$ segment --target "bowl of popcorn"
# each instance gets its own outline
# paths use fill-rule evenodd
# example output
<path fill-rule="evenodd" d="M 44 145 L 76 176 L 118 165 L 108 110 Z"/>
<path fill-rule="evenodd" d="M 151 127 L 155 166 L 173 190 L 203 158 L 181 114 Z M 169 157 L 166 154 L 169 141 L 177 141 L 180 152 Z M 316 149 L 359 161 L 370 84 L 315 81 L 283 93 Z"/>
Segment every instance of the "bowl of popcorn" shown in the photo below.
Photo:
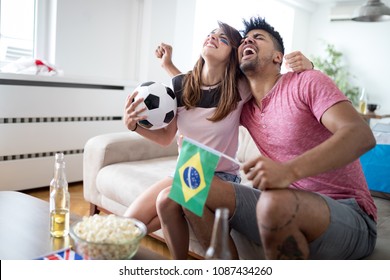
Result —
<path fill-rule="evenodd" d="M 135 219 L 120 217 L 112 214 L 108 215 L 96 215 L 85 217 L 80 221 L 74 224 L 70 228 L 70 235 L 73 241 L 73 249 L 85 259 L 104 260 L 116 260 L 131 259 L 136 253 L 139 247 L 141 239 L 146 235 L 146 226 L 141 222 Z"/>

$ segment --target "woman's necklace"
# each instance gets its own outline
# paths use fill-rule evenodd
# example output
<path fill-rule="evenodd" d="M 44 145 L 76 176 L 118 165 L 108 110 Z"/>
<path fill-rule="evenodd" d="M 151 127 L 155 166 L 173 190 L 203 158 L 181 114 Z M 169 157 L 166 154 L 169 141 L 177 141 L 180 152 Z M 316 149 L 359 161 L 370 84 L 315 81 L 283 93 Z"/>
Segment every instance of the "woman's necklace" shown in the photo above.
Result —
<path fill-rule="evenodd" d="M 216 83 L 211 85 L 207 84 L 202 84 L 202 88 L 203 88 L 209 91 L 209 92 L 213 89 L 217 87 L 221 84 L 221 81 L 220 81 Z"/>

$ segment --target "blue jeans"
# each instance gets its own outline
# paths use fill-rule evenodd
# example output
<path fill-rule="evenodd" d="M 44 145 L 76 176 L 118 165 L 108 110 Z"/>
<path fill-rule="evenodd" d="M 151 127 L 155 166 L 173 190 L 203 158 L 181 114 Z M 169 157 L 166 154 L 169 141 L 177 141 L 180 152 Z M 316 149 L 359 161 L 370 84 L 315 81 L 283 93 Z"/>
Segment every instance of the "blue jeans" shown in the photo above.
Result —
<path fill-rule="evenodd" d="M 215 174 L 214 175 L 225 181 L 229 181 L 235 183 L 240 183 L 241 181 L 241 177 L 233 174 L 222 172 L 215 172 Z"/>

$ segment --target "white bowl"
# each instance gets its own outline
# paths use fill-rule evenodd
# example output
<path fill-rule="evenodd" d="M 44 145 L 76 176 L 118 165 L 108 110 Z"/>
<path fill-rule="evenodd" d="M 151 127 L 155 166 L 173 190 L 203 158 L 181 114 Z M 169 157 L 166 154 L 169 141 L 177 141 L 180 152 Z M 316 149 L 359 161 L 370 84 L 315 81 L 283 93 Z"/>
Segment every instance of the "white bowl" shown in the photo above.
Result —
<path fill-rule="evenodd" d="M 73 240 L 73 249 L 85 259 L 106 260 L 131 259 L 136 253 L 139 247 L 141 240 L 146 234 L 146 226 L 141 222 L 135 219 L 121 217 L 113 215 L 109 215 L 105 216 L 101 215 L 95 215 L 88 217 L 83 217 L 83 220 L 73 224 L 70 228 L 70 235 Z"/>

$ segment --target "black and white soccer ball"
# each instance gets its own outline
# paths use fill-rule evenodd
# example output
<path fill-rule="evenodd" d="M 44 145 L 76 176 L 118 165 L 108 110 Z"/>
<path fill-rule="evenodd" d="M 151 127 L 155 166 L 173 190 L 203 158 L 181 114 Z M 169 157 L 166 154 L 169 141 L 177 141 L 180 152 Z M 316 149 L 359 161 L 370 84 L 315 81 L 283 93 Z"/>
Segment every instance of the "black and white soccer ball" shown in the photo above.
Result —
<path fill-rule="evenodd" d="M 138 105 L 136 109 L 140 109 L 145 106 L 148 109 L 141 114 L 147 116 L 147 119 L 139 121 L 138 124 L 143 127 L 149 129 L 153 130 L 162 128 L 168 125 L 173 119 L 176 115 L 177 109 L 177 100 L 173 90 L 161 83 L 150 81 L 141 84 L 134 90 L 138 92 L 136 99 L 140 98 L 144 98 L 144 101 Z"/>

